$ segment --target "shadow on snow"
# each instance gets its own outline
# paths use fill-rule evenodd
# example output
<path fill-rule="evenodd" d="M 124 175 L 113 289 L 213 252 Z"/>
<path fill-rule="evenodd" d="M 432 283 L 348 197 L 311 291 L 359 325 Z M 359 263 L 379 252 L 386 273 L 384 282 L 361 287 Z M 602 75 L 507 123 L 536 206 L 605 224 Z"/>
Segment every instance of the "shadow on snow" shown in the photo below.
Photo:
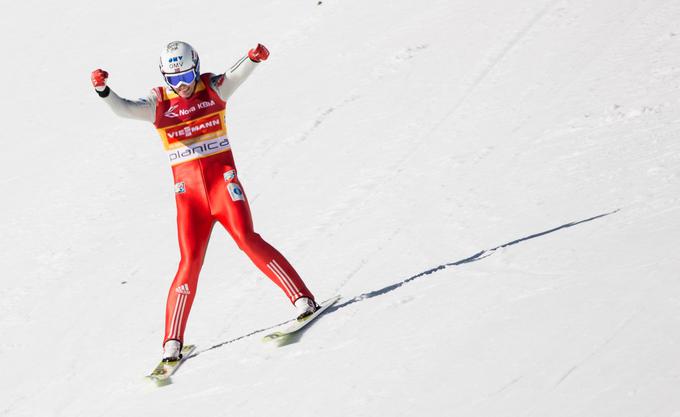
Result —
<path fill-rule="evenodd" d="M 406 284 L 421 278 L 443 270 L 447 268 L 479 261 L 487 257 L 492 255 L 495 251 L 556 232 L 560 230 L 572 227 L 596 220 L 617 213 L 620 209 L 610 212 L 598 215 L 585 219 L 568 223 L 548 230 L 523 237 L 489 249 L 483 250 L 468 257 L 460 260 L 440 265 L 417 274 L 397 283 L 359 295 L 343 303 L 329 308 L 325 314 L 331 314 L 336 311 L 358 302 L 368 299 L 384 295 L 396 290 Z M 204 352 L 210 351 L 255 335 L 261 333 L 266 332 L 293 321 L 293 319 L 266 328 L 260 329 L 230 340 L 215 345 L 195 353 L 188 357 L 187 360 L 192 358 Z"/>

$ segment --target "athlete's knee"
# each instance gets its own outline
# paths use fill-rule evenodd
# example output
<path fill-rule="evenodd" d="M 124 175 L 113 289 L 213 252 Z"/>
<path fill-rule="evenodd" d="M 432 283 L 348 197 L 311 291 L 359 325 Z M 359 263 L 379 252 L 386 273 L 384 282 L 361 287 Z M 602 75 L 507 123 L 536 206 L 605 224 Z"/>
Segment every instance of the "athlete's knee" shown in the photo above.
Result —
<path fill-rule="evenodd" d="M 183 271 L 187 273 L 197 273 L 201 269 L 203 262 L 204 255 L 204 251 L 196 249 L 192 250 L 190 249 L 182 251 L 181 256 L 178 267 L 178 271 Z"/>

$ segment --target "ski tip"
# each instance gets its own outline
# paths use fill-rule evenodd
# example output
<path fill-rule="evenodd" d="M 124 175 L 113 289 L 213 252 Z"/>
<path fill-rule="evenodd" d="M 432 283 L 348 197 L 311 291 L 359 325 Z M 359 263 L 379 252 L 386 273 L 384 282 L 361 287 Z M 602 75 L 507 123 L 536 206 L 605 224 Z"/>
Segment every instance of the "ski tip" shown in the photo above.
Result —
<path fill-rule="evenodd" d="M 145 379 L 151 383 L 155 384 L 155 386 L 159 387 L 163 387 L 169 385 L 173 383 L 172 378 L 169 377 L 165 378 L 158 378 L 151 376 L 146 376 Z"/>
<path fill-rule="evenodd" d="M 332 306 L 339 301 L 342 297 L 341 295 L 336 295 L 322 302 L 320 305 L 324 309 Z"/>

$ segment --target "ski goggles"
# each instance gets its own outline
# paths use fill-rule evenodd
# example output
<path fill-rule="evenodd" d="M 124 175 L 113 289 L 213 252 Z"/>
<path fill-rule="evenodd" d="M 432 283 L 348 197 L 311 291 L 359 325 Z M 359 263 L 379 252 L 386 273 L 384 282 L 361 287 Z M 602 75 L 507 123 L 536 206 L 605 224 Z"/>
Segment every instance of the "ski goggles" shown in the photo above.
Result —
<path fill-rule="evenodd" d="M 196 71 L 193 69 L 187 72 L 176 74 L 164 74 L 165 81 L 172 87 L 178 87 L 183 84 L 187 85 L 191 85 L 195 81 L 197 77 Z"/>

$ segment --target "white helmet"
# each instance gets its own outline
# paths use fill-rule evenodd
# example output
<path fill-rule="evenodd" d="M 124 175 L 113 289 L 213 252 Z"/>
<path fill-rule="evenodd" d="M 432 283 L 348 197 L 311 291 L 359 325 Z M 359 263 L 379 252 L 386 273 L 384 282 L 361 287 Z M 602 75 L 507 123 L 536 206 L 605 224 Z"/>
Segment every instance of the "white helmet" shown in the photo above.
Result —
<path fill-rule="evenodd" d="M 200 74 L 200 61 L 197 53 L 192 46 L 187 43 L 180 41 L 172 41 L 161 51 L 159 67 L 161 72 L 168 83 L 171 87 L 175 87 L 168 82 L 168 75 L 193 72 L 196 79 Z"/>

